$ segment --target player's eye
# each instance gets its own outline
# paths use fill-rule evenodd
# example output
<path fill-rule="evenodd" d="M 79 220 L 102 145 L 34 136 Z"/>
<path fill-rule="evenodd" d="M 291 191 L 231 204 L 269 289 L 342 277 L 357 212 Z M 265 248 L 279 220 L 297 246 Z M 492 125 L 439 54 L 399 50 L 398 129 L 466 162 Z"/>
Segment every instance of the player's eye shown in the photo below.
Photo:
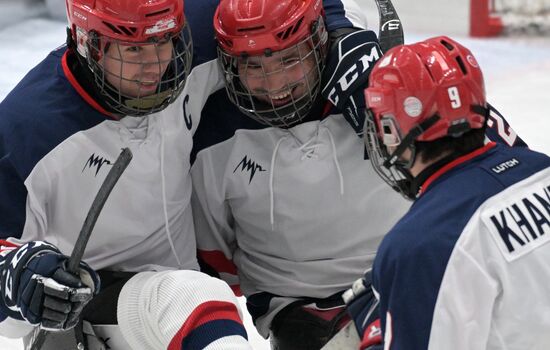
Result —
<path fill-rule="evenodd" d="M 249 69 L 261 69 L 261 67 L 262 67 L 260 63 L 256 62 L 249 62 L 246 64 L 246 68 Z"/>
<path fill-rule="evenodd" d="M 301 60 L 297 57 L 289 57 L 291 58 L 286 58 L 283 60 L 283 64 L 286 66 L 292 65 L 297 63 Z"/>
<path fill-rule="evenodd" d="M 130 46 L 125 49 L 126 52 L 136 52 L 136 53 L 141 51 L 142 49 L 141 47 L 137 46 Z"/>
<path fill-rule="evenodd" d="M 259 65 L 248 65 L 247 70 L 250 71 L 260 70 L 261 68 L 261 66 Z"/>

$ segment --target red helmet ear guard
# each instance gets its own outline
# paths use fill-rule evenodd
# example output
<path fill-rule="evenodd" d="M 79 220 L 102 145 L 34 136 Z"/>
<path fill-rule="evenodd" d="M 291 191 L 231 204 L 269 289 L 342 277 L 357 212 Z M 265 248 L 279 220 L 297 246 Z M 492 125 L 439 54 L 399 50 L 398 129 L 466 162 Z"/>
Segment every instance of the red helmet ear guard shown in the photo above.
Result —
<path fill-rule="evenodd" d="M 389 50 L 373 69 L 369 78 L 369 86 L 365 94 L 367 104 L 371 110 L 382 139 L 387 138 L 382 127 L 382 120 L 391 119 L 400 133 L 399 137 L 404 137 L 414 128 L 433 115 L 438 115 L 439 119 L 411 141 L 430 141 L 447 136 L 458 136 L 468 130 L 484 127 L 485 119 L 483 111 L 486 105 L 486 100 L 483 76 L 476 60 L 470 51 L 455 41 L 447 37 L 441 36 L 411 45 L 400 46 Z"/>
<path fill-rule="evenodd" d="M 279 51 L 295 45 L 316 30 L 312 27 L 323 13 L 322 0 L 258 0 L 254 1 L 244 0 L 222 0 L 214 16 L 214 27 L 220 48 L 229 55 L 259 55 L 273 51 Z"/>

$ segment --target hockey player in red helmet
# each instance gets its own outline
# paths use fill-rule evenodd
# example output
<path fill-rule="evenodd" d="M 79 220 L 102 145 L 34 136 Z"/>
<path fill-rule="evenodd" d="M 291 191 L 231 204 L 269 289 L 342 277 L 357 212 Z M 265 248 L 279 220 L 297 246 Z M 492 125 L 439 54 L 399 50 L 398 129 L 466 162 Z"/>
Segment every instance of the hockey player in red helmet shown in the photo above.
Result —
<path fill-rule="evenodd" d="M 365 141 L 368 145 L 370 159 L 381 176 L 393 187 L 397 188 L 407 197 L 411 199 L 415 198 L 422 181 L 412 181 L 411 169 L 419 153 L 424 153 L 418 160 L 430 160 L 432 152 L 425 149 L 426 142 L 445 138 L 450 142 L 472 129 L 484 129 L 488 113 L 483 76 L 479 66 L 471 52 L 459 44 L 446 38 L 440 38 L 416 44 L 416 46 L 404 46 L 399 51 L 385 57 L 378 66 L 377 73 L 371 76 L 369 87 L 365 95 L 374 118 L 369 118 L 366 127 Z M 448 157 L 456 157 L 460 151 L 449 152 Z M 483 130 L 475 132 L 483 136 Z"/>
<path fill-rule="evenodd" d="M 226 141 L 200 151 L 192 168 L 194 192 L 193 208 L 200 257 L 226 281 L 242 291 L 247 300 L 248 309 L 260 334 L 270 340 L 273 349 L 319 349 L 349 321 L 341 295 L 358 278 L 363 275 L 365 262 L 371 261 L 381 236 L 408 207 L 408 203 L 377 178 L 370 164 L 357 155 L 365 146 L 340 111 L 333 109 L 321 95 L 321 81 L 331 45 L 321 1 L 313 0 L 226 0 L 219 3 L 214 19 L 219 61 L 224 73 L 227 94 L 235 106 L 250 119 L 265 124 L 260 130 L 241 129 Z M 375 34 L 367 29 L 374 47 L 378 48 Z M 380 215 L 391 209 L 395 217 Z"/>
<path fill-rule="evenodd" d="M 159 349 L 193 347 L 212 343 L 224 348 L 249 349 L 237 302 L 229 287 L 220 281 L 198 272 L 193 225 L 190 203 L 191 188 L 189 166 L 193 127 L 183 108 L 197 116 L 210 91 L 207 82 L 192 82 L 192 90 L 185 86 L 191 66 L 191 39 L 181 0 L 67 0 L 69 23 L 68 44 L 53 51 L 24 78 L 0 104 L 0 304 L 0 335 L 15 338 L 23 337 L 27 348 L 33 343 L 32 332 L 41 329 L 50 331 L 41 349 Z M 130 148 L 134 157 L 111 193 L 97 221 L 86 247 L 78 276 L 67 273 L 67 263 L 91 203 L 122 148 Z M 191 106 L 184 103 L 186 97 L 196 103 Z M 210 335 L 204 337 L 197 327 Z"/>
<path fill-rule="evenodd" d="M 279 127 L 290 127 L 306 118 L 314 105 L 320 101 L 320 81 L 325 62 L 328 40 L 328 36 L 321 13 L 322 9 L 320 2 L 291 0 L 282 2 L 264 1 L 230 1 L 219 7 L 215 15 L 214 26 L 218 40 L 220 62 L 224 71 L 228 96 L 240 111 L 264 124 Z"/>
<path fill-rule="evenodd" d="M 523 147 L 511 147 L 486 141 L 485 132 L 488 115 L 485 90 L 482 73 L 477 61 L 469 50 L 448 37 L 436 37 L 417 43 L 394 48 L 373 68 L 365 95 L 370 110 L 365 127 L 365 142 L 371 162 L 383 179 L 393 188 L 415 201 L 409 212 L 388 232 L 381 244 L 373 266 L 373 285 L 379 297 L 385 348 L 393 350 L 410 349 L 542 349 L 550 346 L 548 311 L 550 304 L 544 296 L 550 294 L 548 267 L 550 247 L 547 243 L 550 231 L 548 205 L 550 177 L 550 157 Z"/>

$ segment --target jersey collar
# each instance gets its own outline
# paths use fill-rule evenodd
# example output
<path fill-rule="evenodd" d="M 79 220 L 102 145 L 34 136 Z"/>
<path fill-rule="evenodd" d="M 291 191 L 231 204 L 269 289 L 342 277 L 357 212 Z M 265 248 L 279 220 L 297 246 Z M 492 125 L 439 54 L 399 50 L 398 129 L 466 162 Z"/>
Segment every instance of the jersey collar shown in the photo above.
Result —
<path fill-rule="evenodd" d="M 116 118 L 97 103 L 85 90 L 79 83 L 70 69 L 67 61 L 67 57 L 70 51 L 71 50 L 66 50 L 62 57 L 61 65 L 64 73 L 66 77 L 69 82 L 81 97 L 91 106 L 97 111 L 111 119 L 116 120 Z"/>
<path fill-rule="evenodd" d="M 467 154 L 457 158 L 444 166 L 438 170 L 429 177 L 424 182 L 420 188 L 419 192 L 418 197 L 422 196 L 422 194 L 426 192 L 430 185 L 444 174 L 461 164 L 466 162 L 480 155 L 485 153 L 496 146 L 496 142 L 490 142 L 483 146 Z"/>

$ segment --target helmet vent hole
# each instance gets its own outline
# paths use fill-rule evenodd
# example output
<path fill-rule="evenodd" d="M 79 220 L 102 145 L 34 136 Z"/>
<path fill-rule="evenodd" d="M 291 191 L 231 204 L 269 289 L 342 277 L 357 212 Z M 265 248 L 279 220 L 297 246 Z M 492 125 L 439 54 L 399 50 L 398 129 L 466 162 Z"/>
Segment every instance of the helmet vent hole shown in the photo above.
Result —
<path fill-rule="evenodd" d="M 125 34 L 129 36 L 131 36 L 136 32 L 136 28 L 120 26 L 118 28 Z"/>
<path fill-rule="evenodd" d="M 249 27 L 245 28 L 240 28 L 236 30 L 239 32 L 248 32 L 263 29 L 266 27 L 262 25 L 262 26 Z"/>
<path fill-rule="evenodd" d="M 467 75 L 468 72 L 464 63 L 462 59 L 463 58 L 459 56 L 455 58 L 460 68 L 464 75 Z"/>
<path fill-rule="evenodd" d="M 454 50 L 454 46 L 450 43 L 445 40 L 441 40 L 441 44 L 444 46 L 450 51 Z"/>
<path fill-rule="evenodd" d="M 279 37 L 279 39 L 283 40 L 289 37 L 290 33 L 291 33 L 292 27 L 289 27 L 284 31 L 277 33 L 277 37 Z"/>
<path fill-rule="evenodd" d="M 285 30 L 278 33 L 277 32 L 277 37 L 282 40 L 284 40 L 288 38 L 289 36 L 293 35 L 297 32 L 301 25 L 303 21 L 304 17 L 303 17 L 299 19 L 294 26 L 289 27 Z"/>
<path fill-rule="evenodd" d="M 151 17 L 156 16 L 169 12 L 170 10 L 171 9 L 168 8 L 158 11 L 146 14 L 145 17 Z"/>
<path fill-rule="evenodd" d="M 116 34 L 121 35 L 133 36 L 133 34 L 135 34 L 137 30 L 137 28 L 133 27 L 117 26 L 119 27 L 113 25 L 113 24 L 103 21 L 104 24 Z"/>
<path fill-rule="evenodd" d="M 300 27 L 304 19 L 304 17 L 303 17 L 299 19 L 293 28 L 291 35 L 294 35 Z"/>
<path fill-rule="evenodd" d="M 120 35 L 121 34 L 123 33 L 113 25 L 107 22 L 102 22 L 110 29 L 115 33 Z"/>

